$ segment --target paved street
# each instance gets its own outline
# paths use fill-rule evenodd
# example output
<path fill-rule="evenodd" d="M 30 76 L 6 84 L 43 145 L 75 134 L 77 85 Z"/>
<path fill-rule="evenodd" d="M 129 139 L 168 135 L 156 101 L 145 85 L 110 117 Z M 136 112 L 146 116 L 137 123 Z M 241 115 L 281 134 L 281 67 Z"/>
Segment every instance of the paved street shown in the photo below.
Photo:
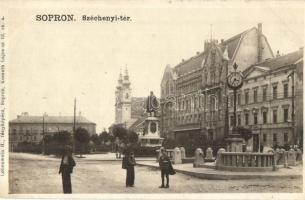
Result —
<path fill-rule="evenodd" d="M 160 181 L 160 171 L 145 167 L 136 167 L 136 186 L 133 188 L 125 188 L 125 170 L 121 169 L 121 161 L 94 161 L 77 159 L 77 165 L 72 176 L 73 193 L 167 193 L 192 193 L 209 192 L 213 193 L 222 192 L 234 192 L 238 193 L 243 192 L 302 192 L 302 179 L 283 179 L 282 181 L 262 180 L 257 179 L 251 180 L 208 180 L 200 179 L 185 175 L 179 173 L 171 177 L 171 189 L 159 189 Z M 12 153 L 10 156 L 10 193 L 62 193 L 61 181 L 61 177 L 58 173 L 58 169 L 60 160 L 57 158 L 52 158 L 39 155 L 23 154 Z"/>

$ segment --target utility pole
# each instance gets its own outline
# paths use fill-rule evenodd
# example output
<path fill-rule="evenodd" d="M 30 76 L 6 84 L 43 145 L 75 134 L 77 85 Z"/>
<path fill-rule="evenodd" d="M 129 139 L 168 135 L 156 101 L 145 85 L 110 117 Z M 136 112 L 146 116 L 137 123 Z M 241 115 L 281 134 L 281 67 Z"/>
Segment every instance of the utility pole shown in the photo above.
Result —
<path fill-rule="evenodd" d="M 43 136 L 42 141 L 42 148 L 43 146 L 42 152 L 44 156 L 45 154 L 45 130 L 44 132 L 45 127 L 44 129 L 45 123 L 45 117 L 44 119 L 45 115 L 46 114 L 43 114 L 42 121 L 42 130 L 43 128 L 42 132 Z"/>
<path fill-rule="evenodd" d="M 224 86 L 225 103 L 225 115 L 224 132 L 224 138 L 227 138 L 229 133 L 229 105 L 228 107 L 229 101 L 228 89 L 228 85 L 227 81 L 225 81 Z M 226 71 L 226 77 L 228 77 L 228 71 L 229 69 L 228 64 L 229 66 L 228 60 L 225 59 L 224 61 L 225 63 L 226 69 L 225 67 Z"/>
<path fill-rule="evenodd" d="M 292 116 L 291 114 L 292 120 L 292 132 L 294 145 L 298 144 L 297 143 L 297 139 L 295 133 L 295 92 L 294 77 L 294 70 L 291 74 L 292 82 Z"/>
<path fill-rule="evenodd" d="M 237 119 L 236 114 L 236 103 L 237 93 L 237 89 L 235 89 L 233 90 L 234 98 L 234 108 L 233 109 L 234 115 L 233 119 L 234 117 L 233 122 L 233 131 L 237 130 L 236 129 L 236 120 L 237 122 L 236 117 Z"/>
<path fill-rule="evenodd" d="M 294 74 L 296 72 L 292 71 L 288 76 L 289 79 L 291 77 L 292 84 L 291 89 L 292 90 L 291 95 L 291 107 L 292 105 L 291 114 L 291 118 L 292 126 L 291 128 L 293 141 L 293 145 L 296 145 L 297 143 L 297 139 L 295 133 L 295 91 Z"/>
<path fill-rule="evenodd" d="M 74 103 L 74 113 L 73 128 L 72 140 L 73 148 L 73 154 L 75 154 L 75 131 L 76 117 L 76 98 L 75 96 Z"/>

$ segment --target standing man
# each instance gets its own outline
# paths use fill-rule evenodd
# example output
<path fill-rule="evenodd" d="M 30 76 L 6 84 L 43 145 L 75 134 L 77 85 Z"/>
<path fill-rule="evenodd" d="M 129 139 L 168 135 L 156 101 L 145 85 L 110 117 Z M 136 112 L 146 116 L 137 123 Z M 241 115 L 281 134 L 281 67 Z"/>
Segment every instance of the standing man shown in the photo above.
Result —
<path fill-rule="evenodd" d="M 73 172 L 73 168 L 76 164 L 72 156 L 72 150 L 71 146 L 67 145 L 66 147 L 65 145 L 64 153 L 61 160 L 61 164 L 59 170 L 59 175 L 61 172 L 62 178 L 63 190 L 64 194 L 70 194 L 72 193 L 71 174 Z"/>
<path fill-rule="evenodd" d="M 134 158 L 134 153 L 132 152 L 127 151 L 123 159 L 123 163 L 122 165 L 125 170 L 126 168 L 126 187 L 134 187 L 134 183 L 135 177 L 134 166 L 136 165 L 135 156 Z"/>
<path fill-rule="evenodd" d="M 166 149 L 163 147 L 160 148 L 161 154 L 161 155 L 159 159 L 159 164 L 161 171 L 162 185 L 158 187 L 161 188 L 169 188 L 169 176 L 171 169 L 172 168 L 170 159 L 167 155 L 166 153 Z M 166 177 L 166 185 L 164 185 L 164 177 Z"/>

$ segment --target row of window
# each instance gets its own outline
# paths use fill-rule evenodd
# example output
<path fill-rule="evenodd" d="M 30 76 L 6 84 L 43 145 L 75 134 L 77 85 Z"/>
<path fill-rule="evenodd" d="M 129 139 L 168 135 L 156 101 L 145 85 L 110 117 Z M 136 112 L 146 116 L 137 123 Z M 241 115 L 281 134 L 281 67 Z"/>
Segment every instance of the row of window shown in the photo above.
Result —
<path fill-rule="evenodd" d="M 289 109 L 287 108 L 283 108 L 283 122 L 288 122 L 289 116 Z M 278 123 L 278 111 L 279 110 L 275 109 L 273 110 L 272 111 L 272 122 L 274 123 Z M 268 111 L 266 110 L 264 111 L 262 111 L 262 124 L 264 124 L 268 123 Z M 254 125 L 258 124 L 258 112 L 254 112 L 253 115 L 253 123 Z M 244 113 L 244 125 L 249 125 L 249 113 Z M 237 120 L 236 125 L 238 126 L 242 125 L 241 120 L 241 114 L 237 114 L 236 120 Z M 234 122 L 234 117 L 232 114 L 230 117 L 230 125 L 233 126 Z"/>
<path fill-rule="evenodd" d="M 21 141 L 36 141 L 37 140 L 37 136 L 35 135 L 31 136 L 22 136 L 16 137 L 18 136 L 13 136 L 13 139 L 19 139 Z"/>
<path fill-rule="evenodd" d="M 204 96 L 197 96 L 199 97 L 195 97 L 183 100 L 178 100 L 178 111 L 192 111 L 192 107 L 193 109 L 202 108 L 204 105 Z M 268 100 L 266 99 L 278 99 L 279 96 L 277 83 L 272 86 L 272 93 L 271 97 L 268 96 L 267 91 L 267 86 L 262 87 L 262 97 L 260 101 L 263 102 Z M 208 104 L 209 104 L 208 108 L 215 110 L 217 109 L 218 101 L 218 100 L 215 96 L 211 95 L 208 100 L 209 100 Z M 250 102 L 250 91 L 251 90 L 248 89 L 244 90 L 244 102 L 243 104 L 249 104 Z M 257 103 L 259 99 L 258 88 L 259 87 L 257 87 L 253 89 L 253 103 Z M 288 98 L 288 83 L 283 83 L 283 98 Z M 237 105 L 242 105 L 242 93 L 238 93 L 236 97 Z M 234 99 L 234 97 L 232 93 L 230 96 L 230 101 L 229 106 L 233 107 Z"/>
<path fill-rule="evenodd" d="M 276 144 L 280 141 L 278 139 L 278 135 L 277 133 L 273 133 L 272 136 L 272 140 L 274 144 Z M 289 137 L 287 132 L 283 134 L 283 141 L 284 143 L 288 143 L 289 141 Z M 267 141 L 267 134 L 263 134 L 263 142 L 266 143 Z"/>
<path fill-rule="evenodd" d="M 199 97 L 195 97 L 183 100 L 178 100 L 178 111 L 192 111 L 193 109 L 195 110 L 199 108 L 204 108 L 205 102 L 204 103 L 205 97 L 203 96 L 197 96 Z M 208 108 L 209 108 L 212 110 L 216 110 L 218 106 L 218 98 L 214 95 L 210 95 L 208 100 L 207 104 L 209 104 Z"/>
<path fill-rule="evenodd" d="M 42 129 L 37 130 L 37 129 L 30 130 L 28 129 L 24 131 L 21 127 L 20 130 L 19 129 L 18 134 L 24 134 L 24 133 L 28 135 L 31 134 L 35 134 L 37 135 L 38 133 L 42 133 Z M 58 131 L 58 128 L 45 128 L 45 132 L 48 132 L 46 131 L 50 132 L 54 131 L 54 132 Z M 12 134 L 15 135 L 17 134 L 17 129 L 12 129 Z M 60 131 L 67 131 L 72 129 L 73 128 L 68 129 L 68 128 L 64 129 L 60 129 Z"/>
<path fill-rule="evenodd" d="M 253 124 L 256 125 L 259 123 L 259 118 L 258 120 L 259 114 L 262 118 L 260 123 L 264 124 L 271 123 L 276 123 L 280 122 L 278 119 L 278 111 L 279 110 L 275 109 L 271 111 L 272 113 L 272 121 L 268 121 L 268 110 L 262 110 L 261 115 L 258 111 L 252 113 L 253 117 Z M 194 114 L 186 116 L 179 116 L 176 118 L 178 124 L 190 123 L 199 122 L 200 118 L 201 120 L 202 121 L 206 121 L 206 118 L 207 112 L 202 115 L 200 114 Z M 283 122 L 288 122 L 289 118 L 289 108 L 287 107 L 283 109 Z M 246 112 L 245 114 L 244 112 L 244 125 L 250 125 L 250 112 Z M 236 121 L 236 125 L 239 126 L 243 125 L 241 117 L 242 117 L 242 114 L 237 114 Z M 215 111 L 210 111 L 212 112 L 208 112 L 209 113 L 209 117 L 210 119 L 214 119 L 215 113 Z M 233 126 L 234 122 L 234 117 L 232 114 L 230 117 L 230 125 Z M 167 123 L 169 127 L 170 120 L 168 120 L 168 122 L 164 124 L 166 125 Z"/>
<path fill-rule="evenodd" d="M 264 102 L 268 100 L 268 99 L 272 99 L 274 100 L 279 98 L 278 87 L 278 85 L 277 84 L 273 84 L 272 87 L 272 94 L 268 95 L 267 92 L 267 86 L 262 87 L 262 92 L 263 93 L 259 94 L 258 87 L 254 88 L 253 87 L 252 103 L 256 103 L 259 102 L 259 98 L 260 100 L 260 102 Z M 250 89 L 245 89 L 244 92 L 244 104 L 249 104 L 250 102 Z M 288 83 L 283 83 L 283 94 L 280 95 L 284 98 L 288 98 Z M 236 97 L 236 101 L 237 105 L 241 105 L 242 103 L 242 94 L 240 93 L 238 93 Z M 234 98 L 233 94 L 231 94 L 230 97 L 230 104 L 231 108 L 233 106 Z"/>

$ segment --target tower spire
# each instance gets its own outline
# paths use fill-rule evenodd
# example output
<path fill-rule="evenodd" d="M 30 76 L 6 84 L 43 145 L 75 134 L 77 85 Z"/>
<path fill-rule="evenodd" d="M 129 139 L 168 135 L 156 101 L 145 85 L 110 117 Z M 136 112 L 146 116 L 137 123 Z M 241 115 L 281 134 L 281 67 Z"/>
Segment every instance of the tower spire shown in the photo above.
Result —
<path fill-rule="evenodd" d="M 124 76 L 124 80 L 129 80 L 128 69 L 127 68 L 127 64 L 125 64 L 125 71 Z"/>
<path fill-rule="evenodd" d="M 120 68 L 119 80 L 120 82 L 123 78 L 122 73 L 122 69 Z"/>

